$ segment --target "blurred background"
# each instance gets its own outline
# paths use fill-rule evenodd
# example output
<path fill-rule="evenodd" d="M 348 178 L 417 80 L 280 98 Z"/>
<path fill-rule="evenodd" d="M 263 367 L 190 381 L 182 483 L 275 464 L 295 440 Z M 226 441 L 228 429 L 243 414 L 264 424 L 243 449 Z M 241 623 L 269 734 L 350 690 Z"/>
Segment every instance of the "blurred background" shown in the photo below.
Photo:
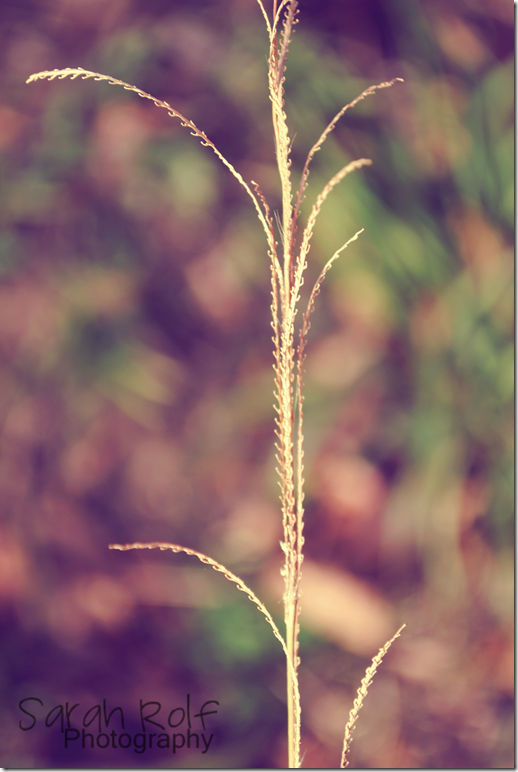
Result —
<path fill-rule="evenodd" d="M 273 446 L 272 361 L 268 260 L 263 235 L 247 195 L 215 157 L 164 111 L 120 88 L 92 81 L 24 82 L 32 72 L 75 65 L 109 74 L 168 101 L 202 128 L 245 178 L 258 180 L 273 209 L 280 207 L 265 79 L 267 43 L 259 7 L 253 0 L 4 0 L 0 6 L 0 360 L 0 595 L 1 601 L 0 764 L 5 767 L 273 768 L 286 765 L 285 672 L 282 651 L 260 613 L 225 578 L 184 555 L 108 551 L 109 542 L 172 541 L 201 551 L 224 563 L 256 590 L 281 626 L 280 519 Z M 370 84 L 401 76 L 406 81 L 365 100 L 344 117 L 315 160 L 304 214 L 330 175 L 353 158 L 371 157 L 373 165 L 348 177 L 326 201 L 316 230 L 305 287 L 310 288 L 329 256 L 361 226 L 366 230 L 332 267 L 319 296 L 309 340 L 306 374 L 306 550 L 301 642 L 303 767 L 337 767 L 347 715 L 369 660 L 404 621 L 408 625 L 378 672 L 357 723 L 350 758 L 352 768 L 513 768 L 513 109 L 513 5 L 507 0 L 303 0 L 285 82 L 295 179 L 311 146 L 333 114 Z M 55 705 L 79 703 L 78 716 L 97 703 L 121 707 L 137 732 L 139 701 L 156 700 L 168 711 L 185 703 L 187 693 L 197 710 L 208 699 L 221 703 L 208 721 L 215 738 L 207 755 L 197 751 L 65 750 L 58 723 L 46 728 L 44 718 Z M 19 700 L 37 696 L 37 726 L 21 732 Z"/>

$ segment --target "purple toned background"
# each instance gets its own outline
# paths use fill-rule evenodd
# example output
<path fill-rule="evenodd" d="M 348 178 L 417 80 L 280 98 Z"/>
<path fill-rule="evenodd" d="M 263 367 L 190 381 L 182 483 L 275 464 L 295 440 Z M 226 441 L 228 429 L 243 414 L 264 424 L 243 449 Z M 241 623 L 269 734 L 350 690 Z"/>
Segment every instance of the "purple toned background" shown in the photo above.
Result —
<path fill-rule="evenodd" d="M 246 194 L 212 154 L 166 113 L 123 89 L 91 81 L 24 83 L 30 73 L 73 65 L 108 73 L 167 101 L 196 122 L 246 178 L 259 181 L 273 209 L 279 206 L 265 77 L 266 41 L 259 6 L 252 0 L 4 0 L 0 6 L 0 518 L 1 676 L 0 765 L 9 768 L 268 768 L 286 765 L 285 672 L 282 651 L 259 612 L 225 579 L 186 555 L 109 552 L 109 542 L 172 541 L 203 551 L 228 566 L 256 590 L 281 625 L 280 522 L 273 444 L 272 367 L 268 260 L 261 230 Z M 289 60 L 286 86 L 295 178 L 309 149 L 333 114 L 370 84 L 400 76 L 406 81 L 369 99 L 348 112 L 315 160 L 305 212 L 332 173 L 353 158 L 372 157 L 374 165 L 347 178 L 326 202 L 313 240 L 306 289 L 333 252 L 362 226 L 366 230 L 333 267 L 318 299 L 310 336 L 306 376 L 306 551 L 301 644 L 303 767 L 337 767 L 347 713 L 369 660 L 404 621 L 408 625 L 377 674 L 357 724 L 351 754 L 352 768 L 513 768 L 513 412 L 513 10 L 506 0 L 303 0 Z M 139 732 L 139 701 L 160 701 L 163 717 L 187 702 L 197 711 L 208 699 L 220 702 L 218 713 L 205 719 L 214 737 L 208 751 L 122 748 L 65 749 L 58 722 L 46 728 L 45 715 L 58 704 L 78 705 L 71 724 L 80 728 L 87 709 L 122 707 L 130 737 Z M 38 697 L 35 728 L 17 706 L 26 697 Z"/>

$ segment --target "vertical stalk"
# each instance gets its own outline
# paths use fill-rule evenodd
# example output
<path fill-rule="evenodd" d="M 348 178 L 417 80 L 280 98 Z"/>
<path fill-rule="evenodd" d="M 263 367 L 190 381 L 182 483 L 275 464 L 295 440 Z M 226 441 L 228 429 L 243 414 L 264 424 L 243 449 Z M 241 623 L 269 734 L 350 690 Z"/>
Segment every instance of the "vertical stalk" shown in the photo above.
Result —
<path fill-rule="evenodd" d="M 278 413 L 277 427 L 278 445 L 278 458 L 282 505 L 285 561 L 283 571 L 285 585 L 284 598 L 284 615 L 286 628 L 287 668 L 288 754 L 290 768 L 300 768 L 300 702 L 297 673 L 298 663 L 298 605 L 301 539 L 299 530 L 300 510 L 298 474 L 300 459 L 295 460 L 295 404 L 294 373 L 295 365 L 294 326 L 296 298 L 293 293 L 292 270 L 294 258 L 292 189 L 290 175 L 290 143 L 284 105 L 284 72 L 297 6 L 297 0 L 278 3 L 274 0 L 273 9 L 273 22 L 270 35 L 269 84 L 276 157 L 281 187 L 282 213 L 280 225 L 283 255 L 282 269 L 278 279 L 281 303 L 272 325 L 279 331 L 276 361 Z M 278 9 L 284 10 L 283 5 L 286 9 L 281 34 L 277 32 Z"/>
<path fill-rule="evenodd" d="M 283 525 L 284 577 L 284 613 L 286 641 L 282 636 L 264 605 L 239 577 L 210 557 L 181 545 L 155 542 L 146 544 L 110 545 L 110 549 L 168 549 L 194 556 L 220 573 L 245 593 L 264 615 L 283 648 L 287 664 L 287 692 L 289 768 L 300 768 L 300 734 L 301 718 L 298 676 L 298 652 L 301 570 L 303 559 L 303 501 L 303 413 L 302 370 L 305 342 L 314 302 L 327 271 L 341 253 L 363 230 L 359 231 L 337 250 L 324 267 L 311 293 L 307 309 L 302 318 L 298 346 L 294 345 L 295 325 L 306 263 L 314 226 L 322 205 L 333 188 L 349 173 L 372 162 L 367 159 L 359 159 L 346 165 L 331 178 L 317 197 L 301 237 L 297 252 L 295 241 L 297 222 L 308 179 L 310 162 L 342 115 L 359 101 L 379 89 L 393 85 L 399 78 L 370 87 L 339 111 L 310 150 L 303 168 L 297 196 L 294 205 L 290 172 L 290 141 L 284 105 L 284 74 L 293 27 L 297 20 L 298 0 L 273 0 L 273 19 L 272 23 L 262 0 L 257 0 L 266 23 L 270 43 L 268 77 L 277 164 L 281 185 L 282 217 L 279 221 L 283 258 L 279 261 L 274 222 L 268 204 L 257 183 L 252 181 L 253 191 L 240 174 L 203 131 L 169 104 L 121 80 L 80 68 L 56 69 L 33 74 L 26 81 L 89 78 L 121 86 L 149 100 L 175 118 L 206 146 L 210 148 L 239 182 L 251 198 L 266 236 L 271 264 L 272 290 L 272 321 L 275 365 L 276 456 L 280 487 Z M 362 683 L 345 731 L 342 767 L 347 764 L 347 753 L 355 721 L 377 666 L 393 641 L 401 632 L 402 627 L 374 659 Z"/>
<path fill-rule="evenodd" d="M 289 660 L 292 664 L 292 668 L 287 667 L 287 697 L 288 719 L 288 752 L 289 758 L 288 762 L 289 768 L 300 768 L 300 763 L 298 749 L 298 735 L 299 731 L 298 722 L 298 707 L 296 703 L 296 698 L 293 680 L 296 676 L 295 664 L 294 659 L 295 654 L 294 649 L 294 610 L 293 607 L 288 611 L 288 617 L 286 621 L 286 640 Z"/>

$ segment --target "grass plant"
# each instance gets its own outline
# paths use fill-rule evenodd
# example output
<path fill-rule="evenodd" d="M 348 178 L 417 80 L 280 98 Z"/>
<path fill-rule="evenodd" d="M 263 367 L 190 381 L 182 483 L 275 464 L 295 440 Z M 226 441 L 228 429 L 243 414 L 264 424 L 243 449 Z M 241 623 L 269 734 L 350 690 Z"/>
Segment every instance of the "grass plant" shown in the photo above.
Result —
<path fill-rule="evenodd" d="M 324 278 L 336 259 L 363 232 L 361 228 L 335 251 L 325 265 L 311 291 L 305 308 L 301 308 L 301 294 L 314 228 L 321 209 L 333 189 L 352 172 L 372 163 L 370 159 L 362 158 L 349 163 L 335 173 L 317 196 L 305 225 L 298 236 L 302 202 L 305 197 L 312 160 L 343 115 L 360 101 L 379 90 L 392 86 L 399 78 L 369 87 L 337 113 L 308 152 L 297 187 L 293 185 L 290 153 L 292 145 L 285 110 L 284 81 L 289 48 L 295 24 L 298 20 L 298 0 L 274 0 L 271 17 L 261 0 L 257 0 L 265 22 L 269 39 L 268 84 L 282 205 L 280 215 L 272 212 L 257 182 L 247 182 L 202 130 L 168 103 L 156 98 L 136 87 L 115 78 L 78 67 L 39 72 L 30 76 L 28 81 L 63 79 L 92 79 L 120 86 L 166 110 L 216 155 L 243 187 L 252 201 L 266 238 L 271 271 L 271 304 L 274 353 L 274 381 L 276 454 L 282 516 L 284 564 L 281 571 L 284 579 L 284 611 L 285 633 L 283 637 L 266 607 L 246 584 L 230 570 L 207 555 L 177 544 L 159 542 L 109 545 L 112 550 L 157 549 L 189 554 L 221 573 L 247 595 L 263 614 L 283 648 L 287 664 L 288 768 L 299 768 L 301 764 L 301 705 L 298 675 L 299 623 L 301 608 L 301 584 L 304 538 L 303 370 L 311 315 Z M 374 658 L 360 686 L 345 729 L 341 767 L 348 766 L 347 756 L 356 720 L 376 670 L 391 644 L 401 634 L 401 627 Z"/>

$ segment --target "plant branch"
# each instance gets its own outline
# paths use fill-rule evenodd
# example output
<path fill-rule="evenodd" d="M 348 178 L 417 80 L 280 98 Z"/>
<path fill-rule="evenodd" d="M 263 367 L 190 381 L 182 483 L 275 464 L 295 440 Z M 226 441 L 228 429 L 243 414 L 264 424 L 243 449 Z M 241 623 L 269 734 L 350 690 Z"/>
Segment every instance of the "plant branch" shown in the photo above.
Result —
<path fill-rule="evenodd" d="M 190 556 L 194 556 L 201 562 L 210 566 L 216 571 L 223 574 L 225 578 L 236 585 L 240 591 L 244 592 L 248 597 L 258 608 L 266 618 L 272 629 L 275 636 L 281 644 L 285 655 L 287 655 L 286 643 L 267 609 L 251 589 L 243 581 L 227 568 L 218 562 L 206 555 L 195 550 L 172 543 L 153 542 L 149 543 L 137 543 L 121 545 L 119 544 L 110 544 L 108 549 L 115 550 L 126 551 L 138 549 L 151 549 L 170 550 L 176 553 L 184 553 Z"/>
<path fill-rule="evenodd" d="M 29 83 L 39 80 L 45 80 L 63 79 L 69 77 L 73 80 L 79 77 L 83 80 L 91 78 L 97 81 L 105 81 L 112 85 L 120 85 L 126 90 L 134 92 L 140 97 L 151 101 L 157 106 L 166 110 L 171 117 L 178 118 L 183 126 L 190 129 L 192 134 L 200 139 L 202 145 L 210 147 L 217 156 L 244 188 L 253 201 L 259 219 L 269 242 L 269 225 L 256 197 L 241 175 L 200 128 L 196 126 L 194 122 L 184 116 L 165 101 L 158 99 L 134 86 L 118 79 L 78 67 L 38 72 L 30 76 L 25 82 Z"/>
<path fill-rule="evenodd" d="M 400 635 L 406 624 L 403 624 L 392 638 L 379 650 L 378 654 L 374 657 L 371 665 L 367 670 L 358 690 L 357 695 L 350 713 L 348 722 L 345 728 L 343 747 L 340 768 L 344 768 L 348 766 L 347 755 L 352 739 L 352 734 L 358 715 L 378 667 L 391 645 Z"/>
<path fill-rule="evenodd" d="M 303 169 L 296 201 L 294 209 L 295 219 L 297 218 L 307 185 L 309 174 L 309 166 L 315 154 L 319 151 L 327 137 L 334 129 L 338 121 L 344 114 L 348 110 L 352 108 L 366 97 L 373 94 L 378 90 L 390 87 L 397 82 L 404 82 L 402 78 L 398 77 L 388 82 L 384 82 L 371 86 L 366 89 L 357 97 L 352 101 L 344 106 L 335 116 L 331 121 L 308 153 Z"/>

